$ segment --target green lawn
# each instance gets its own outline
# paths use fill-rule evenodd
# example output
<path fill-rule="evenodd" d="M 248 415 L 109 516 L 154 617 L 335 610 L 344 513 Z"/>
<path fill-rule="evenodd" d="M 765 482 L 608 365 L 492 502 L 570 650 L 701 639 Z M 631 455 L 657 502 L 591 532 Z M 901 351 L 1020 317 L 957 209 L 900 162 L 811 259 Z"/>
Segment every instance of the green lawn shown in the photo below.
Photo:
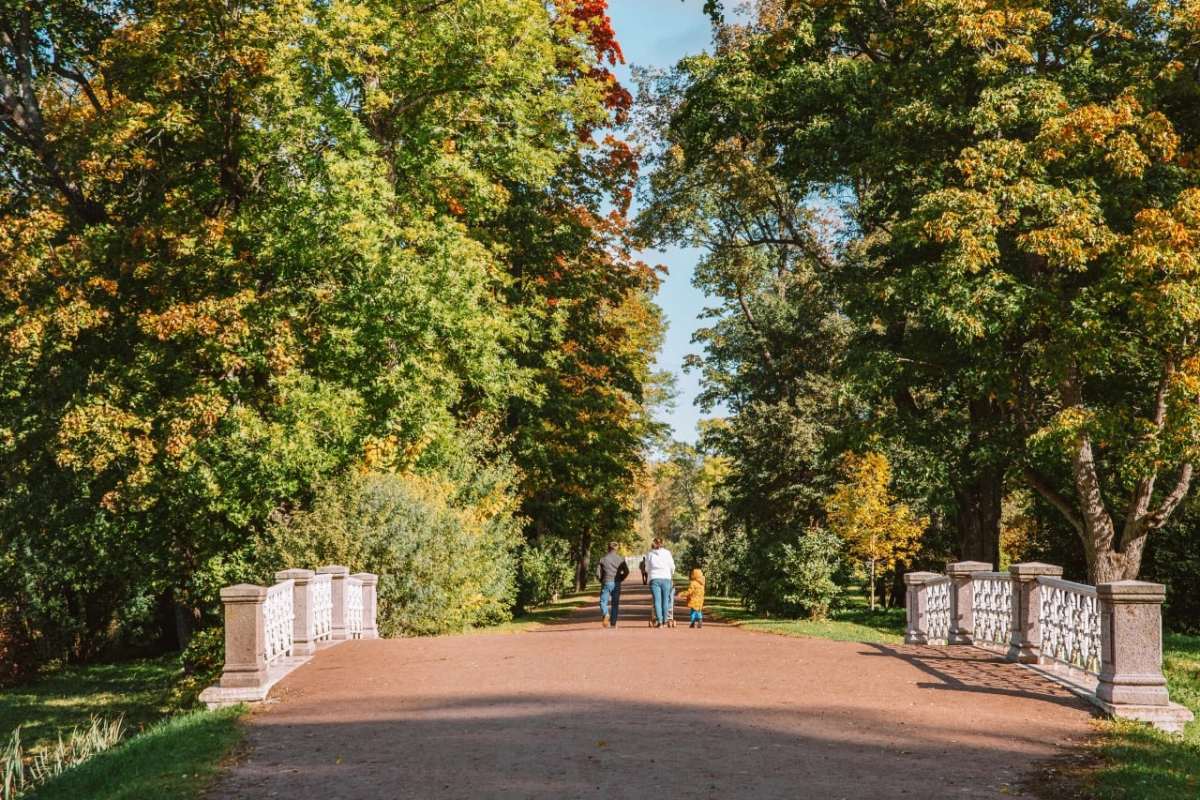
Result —
<path fill-rule="evenodd" d="M 1102 723 L 1101 727 L 1106 735 L 1095 749 L 1104 764 L 1088 777 L 1089 789 L 1087 796 L 1103 800 L 1111 798 L 1152 798 L 1156 800 L 1193 800 L 1200 796 L 1200 720 L 1191 722 L 1181 738 L 1161 733 L 1143 724 L 1115 720 Z M 1167 635 L 1164 640 L 1164 673 L 1168 680 L 1171 699 L 1188 707 L 1200 718 L 1200 636 Z"/>
<path fill-rule="evenodd" d="M 835 611 L 830 619 L 823 621 L 795 620 L 757 616 L 745 610 L 736 598 L 707 596 L 705 602 L 706 610 L 743 628 L 800 637 L 859 642 L 882 643 L 898 643 L 903 641 L 905 625 L 905 609 L 879 609 L 874 612 L 868 611 L 865 598 L 852 597 L 849 607 Z"/>
<path fill-rule="evenodd" d="M 236 719 L 246 712 L 244 705 L 214 711 L 195 711 L 167 718 L 151 726 L 143 733 L 61 775 L 25 797 L 34 800 L 139 800 L 144 797 L 159 800 L 192 800 L 211 783 L 220 764 L 241 738 Z"/>
<path fill-rule="evenodd" d="M 35 742 L 68 734 L 74 727 L 87 727 L 93 714 L 111 720 L 123 714 L 128 737 L 134 735 L 169 713 L 179 703 L 176 692 L 182 673 L 178 653 L 157 658 L 102 665 L 63 668 L 32 684 L 0 690 L 0 735 L 6 743 L 13 729 L 21 725 L 21 737 L 28 750 Z"/>

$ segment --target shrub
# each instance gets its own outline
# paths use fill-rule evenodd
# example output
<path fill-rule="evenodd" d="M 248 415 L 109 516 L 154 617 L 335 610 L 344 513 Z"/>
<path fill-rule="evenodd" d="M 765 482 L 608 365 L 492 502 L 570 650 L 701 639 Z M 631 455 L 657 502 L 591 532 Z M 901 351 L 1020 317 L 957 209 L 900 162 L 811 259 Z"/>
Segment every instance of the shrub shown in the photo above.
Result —
<path fill-rule="evenodd" d="M 540 543 L 527 543 L 521 547 L 518 560 L 517 587 L 517 605 L 523 609 L 531 609 L 551 602 L 559 595 L 573 587 L 575 578 L 575 569 L 568 543 L 562 539 L 548 539 Z"/>
<path fill-rule="evenodd" d="M 826 619 L 840 595 L 841 589 L 835 578 L 842 566 L 842 554 L 844 544 L 840 538 L 829 532 L 816 528 L 801 537 L 794 543 L 781 544 L 782 602 L 795 606 L 813 620 Z"/>
<path fill-rule="evenodd" d="M 520 525 L 514 513 L 512 473 L 489 464 L 477 470 L 457 470 L 452 481 L 440 475 L 430 477 L 409 473 L 359 473 L 322 486 L 310 510 L 275 519 L 270 527 L 267 559 L 279 568 L 338 564 L 378 574 L 379 624 L 381 636 L 442 634 L 508 620 L 514 600 Z"/>

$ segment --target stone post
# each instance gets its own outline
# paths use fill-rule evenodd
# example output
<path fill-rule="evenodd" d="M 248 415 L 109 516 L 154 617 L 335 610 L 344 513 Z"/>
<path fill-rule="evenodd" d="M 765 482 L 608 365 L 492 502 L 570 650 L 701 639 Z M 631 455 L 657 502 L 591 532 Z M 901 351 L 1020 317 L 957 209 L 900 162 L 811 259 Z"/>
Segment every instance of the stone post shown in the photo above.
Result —
<path fill-rule="evenodd" d="M 242 688 L 263 686 L 267 680 L 266 645 L 263 608 L 268 592 L 266 587 L 248 584 L 239 584 L 220 589 L 220 596 L 224 605 L 225 621 L 225 662 L 220 682 L 221 688 Z"/>
<path fill-rule="evenodd" d="M 314 638 L 314 613 L 312 593 L 312 581 L 315 575 L 312 570 L 302 569 L 291 569 L 275 572 L 275 581 L 280 582 L 293 580 L 293 609 L 294 613 L 293 634 L 293 657 L 310 657 L 316 650 Z"/>
<path fill-rule="evenodd" d="M 905 644 L 928 645 L 927 617 L 927 593 L 925 585 L 927 581 L 941 577 L 938 573 L 926 572 L 910 572 L 904 574 L 904 580 L 907 588 L 906 605 L 907 627 L 905 638 Z"/>
<path fill-rule="evenodd" d="M 1101 617 L 1101 671 L 1096 692 L 1098 698 L 1114 705 L 1129 704 L 1137 705 L 1166 706 L 1169 702 L 1165 679 L 1161 671 L 1162 657 L 1161 605 L 1165 599 L 1165 586 L 1158 584 L 1136 581 L 1121 581 L 1097 585 Z"/>
<path fill-rule="evenodd" d="M 951 577 L 950 596 L 950 606 L 951 627 L 946 642 L 951 645 L 973 644 L 973 595 L 972 572 L 989 572 L 993 569 L 991 563 L 968 561 L 949 564 L 946 572 Z"/>
<path fill-rule="evenodd" d="M 332 641 L 346 640 L 349 636 L 345 612 L 345 580 L 349 575 L 349 570 L 346 566 L 334 565 L 327 565 L 317 569 L 317 574 L 331 574 L 332 615 L 331 636 Z"/>
<path fill-rule="evenodd" d="M 358 573 L 349 577 L 357 579 L 362 583 L 363 615 L 361 639 L 378 639 L 377 614 L 377 593 L 378 575 L 370 573 Z"/>
<path fill-rule="evenodd" d="M 1006 659 L 1020 663 L 1039 664 L 1041 642 L 1040 619 L 1042 588 L 1038 578 L 1042 576 L 1061 578 L 1063 571 L 1062 567 L 1036 562 L 1012 564 L 1009 571 L 1013 581 L 1012 590 L 1012 630 Z"/>

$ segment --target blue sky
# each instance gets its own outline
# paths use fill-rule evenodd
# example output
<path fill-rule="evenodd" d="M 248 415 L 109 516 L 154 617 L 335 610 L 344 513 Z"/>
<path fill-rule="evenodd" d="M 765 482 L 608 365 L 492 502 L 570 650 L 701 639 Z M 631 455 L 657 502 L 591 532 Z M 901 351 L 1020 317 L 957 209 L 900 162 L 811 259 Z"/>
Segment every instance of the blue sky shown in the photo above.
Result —
<path fill-rule="evenodd" d="M 609 0 L 609 16 L 628 65 L 615 69 L 621 82 L 634 91 L 629 65 L 668 67 L 685 55 L 707 49 L 711 40 L 711 30 L 708 19 L 702 12 L 703 0 Z M 673 248 L 664 252 L 650 251 L 642 254 L 648 263 L 666 265 L 669 270 L 657 298 L 670 324 L 658 361 L 658 368 L 676 373 L 679 391 L 674 410 L 665 414 L 665 420 L 673 426 L 675 439 L 694 443 L 700 412 L 692 403 L 699 390 L 697 374 L 684 375 L 682 368 L 683 359 L 689 353 L 699 351 L 690 342 L 691 335 L 698 326 L 697 316 L 706 305 L 705 296 L 691 285 L 693 267 L 701 251 Z"/>

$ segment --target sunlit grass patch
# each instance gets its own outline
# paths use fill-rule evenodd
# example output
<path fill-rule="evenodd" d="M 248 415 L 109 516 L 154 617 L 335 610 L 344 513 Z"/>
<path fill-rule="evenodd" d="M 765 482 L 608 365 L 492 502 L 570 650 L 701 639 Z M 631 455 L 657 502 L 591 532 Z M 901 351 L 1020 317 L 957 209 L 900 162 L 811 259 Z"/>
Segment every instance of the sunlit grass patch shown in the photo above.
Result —
<path fill-rule="evenodd" d="M 175 690 L 182 672 L 178 653 L 153 659 L 60 669 L 31 684 L 9 688 L 0 693 L 0 736 L 7 738 L 19 725 L 26 753 L 36 753 L 39 747 L 34 743 L 52 740 L 76 727 L 87 727 L 94 715 L 110 719 L 123 718 L 127 737 L 134 735 L 172 711 L 177 701 Z"/>
<path fill-rule="evenodd" d="M 825 639 L 839 641 L 881 643 L 902 643 L 905 624 L 905 609 L 879 609 L 873 612 L 867 610 L 865 598 L 853 596 L 849 607 L 833 611 L 829 619 L 821 621 L 802 619 L 789 619 L 759 616 L 747 611 L 737 599 L 728 597 L 710 596 L 706 598 L 706 610 L 743 628 L 800 637 Z"/>
<path fill-rule="evenodd" d="M 555 601 L 515 617 L 511 621 L 495 626 L 475 629 L 469 632 L 476 633 L 519 632 L 527 631 L 539 625 L 556 621 L 565 617 L 595 598 L 592 590 L 569 594 Z"/>
<path fill-rule="evenodd" d="M 1121 720 L 1112 720 L 1101 724 L 1105 737 L 1097 747 L 1098 754 L 1105 763 L 1091 776 L 1089 796 L 1102 800 L 1113 798 L 1152 798 L 1156 800 L 1193 800 L 1200 795 L 1200 720 L 1189 723 L 1182 737 L 1165 734 L 1144 724 Z M 1164 673 L 1168 680 L 1171 699 L 1188 707 L 1200 718 L 1200 636 L 1167 635 L 1164 639 Z"/>
<path fill-rule="evenodd" d="M 157 800 L 190 800 L 213 783 L 220 764 L 241 738 L 236 719 L 247 711 L 243 705 L 214 711 L 196 711 L 164 719 L 136 737 L 66 772 L 35 791 L 23 796 L 35 800 L 136 800 L 153 797 Z"/>

